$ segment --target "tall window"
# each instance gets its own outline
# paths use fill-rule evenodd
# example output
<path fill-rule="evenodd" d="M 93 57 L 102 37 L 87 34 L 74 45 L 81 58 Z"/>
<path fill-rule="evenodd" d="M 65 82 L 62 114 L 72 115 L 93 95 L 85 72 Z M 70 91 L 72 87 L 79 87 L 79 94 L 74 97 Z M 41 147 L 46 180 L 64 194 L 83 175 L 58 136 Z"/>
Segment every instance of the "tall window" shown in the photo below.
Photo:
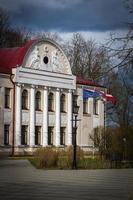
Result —
<path fill-rule="evenodd" d="M 5 108 L 10 108 L 10 88 L 5 88 Z"/>
<path fill-rule="evenodd" d="M 86 114 L 88 113 L 88 99 L 83 99 L 83 113 Z"/>
<path fill-rule="evenodd" d="M 27 145 L 28 131 L 28 126 L 26 125 L 22 125 L 21 132 L 21 145 Z"/>
<path fill-rule="evenodd" d="M 65 145 L 65 127 L 61 127 L 60 130 L 60 145 Z"/>
<path fill-rule="evenodd" d="M 54 97 L 53 93 L 49 93 L 48 98 L 48 111 L 54 111 Z"/>
<path fill-rule="evenodd" d="M 54 128 L 52 127 L 48 127 L 48 145 L 53 145 L 53 130 Z"/>
<path fill-rule="evenodd" d="M 98 100 L 97 99 L 93 99 L 93 107 L 94 115 L 98 115 Z"/>
<path fill-rule="evenodd" d="M 77 102 L 78 96 L 77 95 L 73 95 L 72 97 L 73 105 L 73 109 L 76 104 L 77 106 Z M 73 110 L 73 112 L 74 112 L 74 111 Z"/>
<path fill-rule="evenodd" d="M 36 110 L 41 110 L 41 92 L 37 91 L 39 92 L 36 92 L 35 99 L 35 106 Z"/>
<path fill-rule="evenodd" d="M 35 145 L 40 145 L 41 143 L 41 126 L 35 126 Z"/>
<path fill-rule="evenodd" d="M 28 91 L 27 90 L 23 90 L 22 95 L 22 109 L 28 109 Z"/>
<path fill-rule="evenodd" d="M 65 112 L 66 110 L 66 98 L 65 94 L 62 94 L 60 100 L 60 110 L 61 112 Z"/>
<path fill-rule="evenodd" d="M 9 125 L 4 125 L 4 145 L 9 145 Z"/>

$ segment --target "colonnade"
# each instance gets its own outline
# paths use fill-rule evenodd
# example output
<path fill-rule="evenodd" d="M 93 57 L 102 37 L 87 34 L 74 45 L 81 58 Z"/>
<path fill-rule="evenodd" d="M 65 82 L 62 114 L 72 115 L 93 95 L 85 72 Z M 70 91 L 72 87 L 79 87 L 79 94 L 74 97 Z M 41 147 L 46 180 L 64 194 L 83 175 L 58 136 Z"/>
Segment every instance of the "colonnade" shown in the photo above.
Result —
<path fill-rule="evenodd" d="M 21 100 L 22 85 L 18 83 L 16 84 L 15 103 L 15 145 L 17 146 L 21 145 L 21 125 L 22 127 L 21 119 L 22 115 Z M 35 145 L 35 87 L 36 86 L 32 85 L 30 87 L 30 92 L 29 115 L 29 144 L 31 147 Z M 43 92 L 43 114 L 42 133 L 42 146 L 44 146 L 44 147 L 48 145 L 48 125 L 49 127 L 48 120 L 48 87 L 44 87 Z M 55 92 L 55 120 L 55 146 L 59 146 L 60 144 L 60 129 L 61 123 L 60 104 L 60 90 L 58 87 Z M 70 89 L 67 94 L 67 133 L 66 131 L 67 137 L 67 145 L 71 145 L 72 143 L 72 92 Z"/>

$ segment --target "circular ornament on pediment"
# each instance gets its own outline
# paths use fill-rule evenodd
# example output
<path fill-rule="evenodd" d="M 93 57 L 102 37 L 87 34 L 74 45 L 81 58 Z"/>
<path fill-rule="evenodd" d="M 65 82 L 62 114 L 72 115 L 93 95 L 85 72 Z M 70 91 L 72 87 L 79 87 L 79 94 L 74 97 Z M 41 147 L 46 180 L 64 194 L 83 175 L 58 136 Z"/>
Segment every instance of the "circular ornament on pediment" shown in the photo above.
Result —
<path fill-rule="evenodd" d="M 43 60 L 44 64 L 48 64 L 49 60 L 47 56 L 44 56 Z"/>

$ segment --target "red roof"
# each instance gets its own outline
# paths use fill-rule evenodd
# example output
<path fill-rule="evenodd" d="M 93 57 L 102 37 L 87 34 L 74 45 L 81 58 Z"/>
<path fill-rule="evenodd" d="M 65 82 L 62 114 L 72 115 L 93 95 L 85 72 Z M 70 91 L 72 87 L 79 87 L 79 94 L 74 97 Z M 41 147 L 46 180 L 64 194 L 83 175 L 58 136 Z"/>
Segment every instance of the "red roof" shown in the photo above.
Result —
<path fill-rule="evenodd" d="M 32 45 L 36 40 L 32 40 L 28 42 L 22 47 L 12 48 L 1 48 L 0 51 L 0 73 L 3 73 L 10 74 L 12 70 L 12 68 L 16 68 L 18 66 L 22 65 L 23 61 L 24 58 L 27 52 Z"/>
<path fill-rule="evenodd" d="M 82 78 L 82 77 L 77 76 L 76 79 L 76 83 L 78 84 L 92 86 L 103 87 L 105 86 L 102 86 L 96 83 L 95 81 Z"/>
<path fill-rule="evenodd" d="M 38 41 L 36 40 L 32 40 L 28 42 L 23 46 L 22 47 L 10 48 L 1 48 L 0 51 L 0 73 L 11 74 L 12 70 L 12 68 L 16 68 L 17 66 L 21 66 L 23 63 L 24 58 L 27 52 L 34 43 Z M 91 80 L 84 79 L 80 77 L 77 76 L 76 79 L 76 83 L 79 84 L 84 85 L 95 86 L 104 87 L 100 85 L 99 85 L 95 82 Z"/>

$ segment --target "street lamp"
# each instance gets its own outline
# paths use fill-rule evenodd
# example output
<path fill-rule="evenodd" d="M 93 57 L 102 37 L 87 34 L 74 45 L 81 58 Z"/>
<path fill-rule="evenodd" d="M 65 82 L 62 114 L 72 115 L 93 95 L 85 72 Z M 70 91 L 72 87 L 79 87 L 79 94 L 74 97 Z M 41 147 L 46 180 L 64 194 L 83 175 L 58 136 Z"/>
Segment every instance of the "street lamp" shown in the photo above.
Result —
<path fill-rule="evenodd" d="M 77 119 L 79 108 L 79 106 L 78 105 L 74 105 L 73 109 L 74 119 L 71 120 L 75 122 L 74 124 L 73 139 L 73 158 L 72 169 L 77 169 L 77 164 L 76 153 L 77 141 L 76 143 L 77 138 L 76 140 L 77 130 L 77 123 L 78 119 Z"/>

